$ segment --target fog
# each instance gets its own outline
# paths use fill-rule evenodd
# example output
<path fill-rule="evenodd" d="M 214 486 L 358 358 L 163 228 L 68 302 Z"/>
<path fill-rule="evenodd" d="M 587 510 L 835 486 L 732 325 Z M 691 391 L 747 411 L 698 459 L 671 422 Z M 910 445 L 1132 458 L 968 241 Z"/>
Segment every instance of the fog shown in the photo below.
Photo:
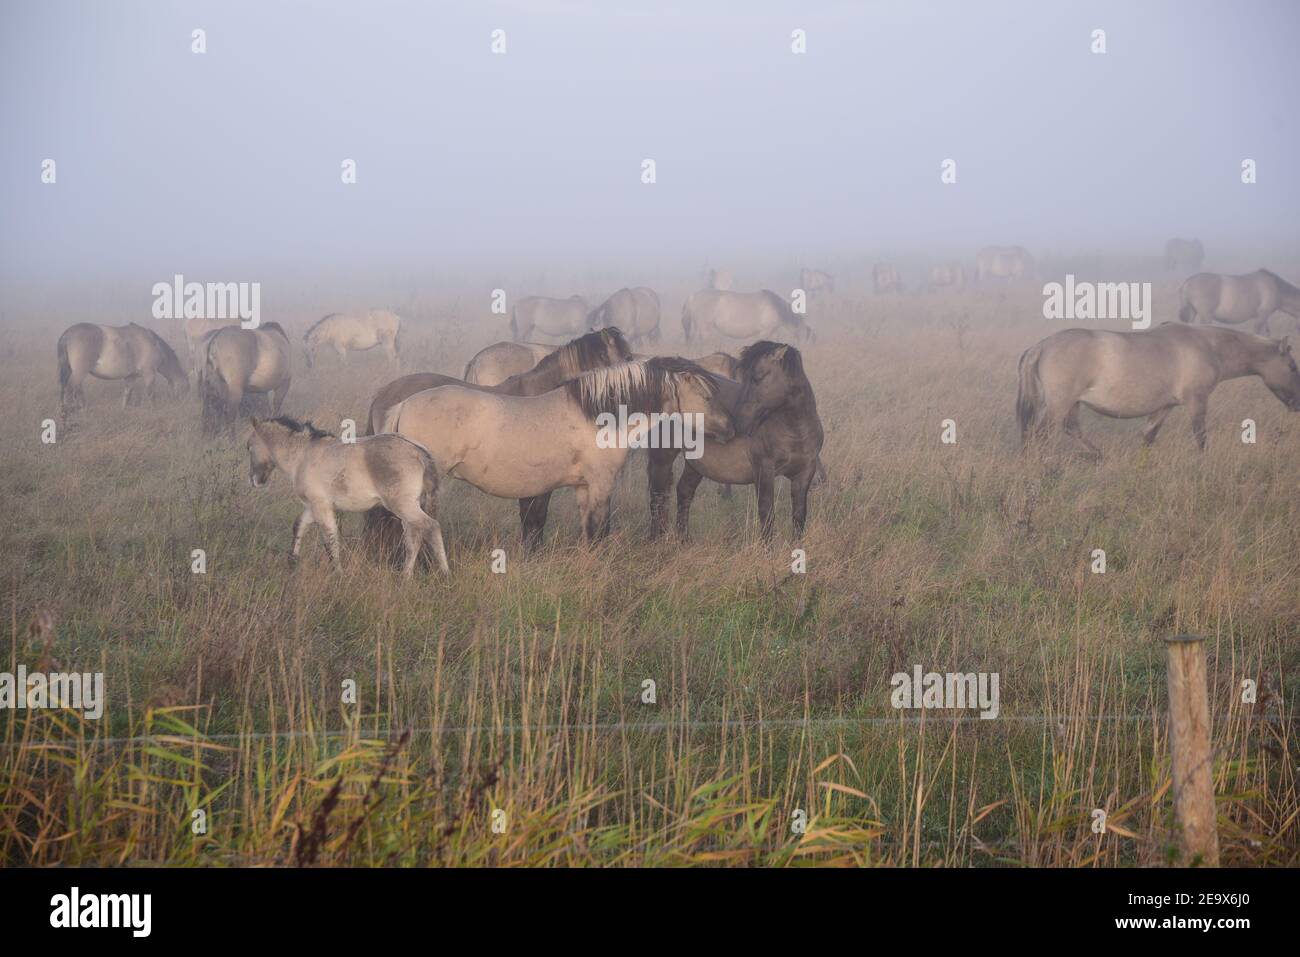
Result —
<path fill-rule="evenodd" d="M 753 257 L 832 263 L 881 254 L 968 255 L 985 242 L 1021 243 L 1039 252 L 1114 250 L 1154 255 L 1168 235 L 1200 236 L 1211 250 L 1293 243 L 1300 200 L 1295 103 L 1300 7 L 1293 2 L 942 3 L 612 2 L 293 3 L 17 2 L 1 13 L 0 277 L 6 281 L 128 276 L 257 279 L 274 272 L 413 270 L 435 278 L 607 264 L 671 264 L 694 270 Z M 1258 183 L 1241 183 L 1241 162 L 1256 160 Z M 1106 30 L 1106 53 L 1090 52 L 1094 29 Z M 356 184 L 340 182 L 345 159 L 356 160 Z M 206 53 L 191 52 L 194 28 L 206 30 Z M 806 54 L 791 52 L 794 29 L 806 30 Z M 945 159 L 956 162 L 956 183 L 939 181 Z M 57 182 L 41 182 L 45 159 L 56 160 Z M 655 160 L 656 183 L 641 182 L 644 159 Z M 491 52 L 493 30 L 505 31 L 506 53 Z"/>

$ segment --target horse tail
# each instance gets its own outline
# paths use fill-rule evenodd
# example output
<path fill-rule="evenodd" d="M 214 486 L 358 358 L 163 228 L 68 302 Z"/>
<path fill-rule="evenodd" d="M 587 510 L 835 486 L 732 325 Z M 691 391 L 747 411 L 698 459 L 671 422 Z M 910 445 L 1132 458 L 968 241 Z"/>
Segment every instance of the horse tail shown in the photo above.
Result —
<path fill-rule="evenodd" d="M 1019 361 L 1019 382 L 1016 409 L 1019 425 L 1021 430 L 1022 446 L 1026 443 L 1038 417 L 1043 401 L 1043 387 L 1038 367 L 1041 356 L 1041 346 L 1035 345 L 1023 353 Z"/>
<path fill-rule="evenodd" d="M 59 378 L 60 394 L 64 392 L 70 380 L 72 371 L 68 355 L 66 335 L 61 335 L 57 343 L 57 356 L 59 371 Z"/>

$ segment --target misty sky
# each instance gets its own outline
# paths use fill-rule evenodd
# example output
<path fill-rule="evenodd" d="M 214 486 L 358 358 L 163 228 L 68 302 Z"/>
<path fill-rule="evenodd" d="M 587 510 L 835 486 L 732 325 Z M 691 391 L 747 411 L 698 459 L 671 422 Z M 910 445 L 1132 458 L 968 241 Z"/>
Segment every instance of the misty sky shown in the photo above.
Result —
<path fill-rule="evenodd" d="M 665 257 L 731 262 L 748 252 L 814 258 L 903 249 L 953 253 L 989 242 L 1017 242 L 1039 249 L 1144 248 L 1171 235 L 1199 236 L 1213 245 L 1295 241 L 1299 208 L 1300 2 L 895 2 L 468 2 L 62 2 L 6 0 L 0 8 L 0 278 L 137 274 L 235 279 L 272 269 L 443 264 L 484 270 L 519 262 Z M 1246 156 L 1258 162 L 1259 183 L 1242 186 L 1238 169 Z M 344 158 L 358 162 L 358 185 L 339 182 Z M 1108 53 L 1089 52 L 1092 29 L 1106 29 Z M 939 183 L 943 159 L 957 160 L 957 184 Z M 45 158 L 57 160 L 57 186 L 39 181 Z M 658 183 L 640 183 L 642 159 L 656 160 Z M 794 28 L 807 30 L 808 54 L 790 52 Z M 207 53 L 192 54 L 190 32 L 207 30 Z M 506 31 L 507 54 L 490 52 L 493 29 Z"/>

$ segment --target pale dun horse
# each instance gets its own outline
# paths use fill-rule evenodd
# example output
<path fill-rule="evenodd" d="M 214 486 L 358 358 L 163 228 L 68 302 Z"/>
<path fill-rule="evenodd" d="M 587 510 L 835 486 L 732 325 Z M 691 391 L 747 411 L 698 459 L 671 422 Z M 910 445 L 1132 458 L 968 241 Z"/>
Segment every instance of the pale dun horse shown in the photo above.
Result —
<path fill-rule="evenodd" d="M 65 330 L 57 342 L 57 354 L 61 407 L 64 414 L 84 401 L 83 382 L 86 376 L 107 380 L 126 380 L 127 386 L 123 395 L 123 406 L 130 405 L 139 390 L 152 401 L 156 399 L 155 388 L 159 377 L 165 378 L 170 386 L 184 393 L 189 391 L 189 378 L 171 347 L 155 333 L 134 323 L 119 327 L 95 324 L 79 323 Z"/>
<path fill-rule="evenodd" d="M 1100 458 L 1100 449 L 1083 437 L 1078 418 L 1080 406 L 1086 406 L 1104 416 L 1123 419 L 1149 417 L 1143 440 L 1151 445 L 1170 411 L 1182 404 L 1190 410 L 1192 430 L 1201 450 L 1206 444 L 1205 419 L 1209 395 L 1221 381 L 1255 375 L 1292 411 L 1300 411 L 1300 374 L 1288 343 L 1221 327 L 1199 327 L 1165 323 L 1151 330 L 1135 332 L 1071 329 L 1056 333 L 1027 350 L 1020 358 L 1017 411 L 1023 446 L 1054 428 L 1060 428 L 1095 458 Z"/>
<path fill-rule="evenodd" d="M 318 352 L 323 349 L 332 349 L 342 362 L 346 363 L 348 352 L 363 351 L 382 346 L 389 359 L 395 363 L 400 363 L 398 342 L 402 319 L 389 310 L 372 310 L 359 315 L 336 313 L 325 316 L 308 329 L 303 338 L 305 363 L 309 369 L 314 366 Z"/>
<path fill-rule="evenodd" d="M 440 524 L 425 508 L 436 510 L 438 479 L 433 459 L 425 448 L 405 437 L 389 434 L 365 437 L 345 444 L 331 434 L 287 417 L 263 421 L 254 416 L 247 446 L 250 458 L 250 484 L 257 488 L 266 485 L 276 466 L 287 474 L 304 509 L 294 524 L 289 560 L 296 563 L 305 531 L 313 524 L 319 525 L 332 566 L 339 568 L 340 554 L 336 510 L 355 512 L 382 505 L 401 520 L 405 549 L 404 575 L 411 576 L 422 546 L 429 545 L 443 574 L 449 572 Z"/>

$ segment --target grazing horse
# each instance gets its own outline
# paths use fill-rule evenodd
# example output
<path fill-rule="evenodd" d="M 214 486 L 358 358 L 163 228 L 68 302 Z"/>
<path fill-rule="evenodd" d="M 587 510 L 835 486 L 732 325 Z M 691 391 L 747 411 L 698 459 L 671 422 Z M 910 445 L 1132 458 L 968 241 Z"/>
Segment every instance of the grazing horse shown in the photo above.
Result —
<path fill-rule="evenodd" d="M 277 322 L 267 322 L 254 329 L 231 327 L 219 329 L 206 339 L 201 380 L 202 411 L 204 430 L 211 433 L 226 425 L 232 425 L 246 394 L 273 394 L 272 413 L 278 416 L 291 382 L 290 347 L 288 337 Z"/>
<path fill-rule="evenodd" d="M 134 399 L 137 385 L 142 386 L 146 395 L 154 402 L 157 378 L 162 375 L 174 389 L 187 393 L 190 387 L 188 376 L 171 347 L 154 332 L 134 323 L 119 327 L 79 322 L 65 330 L 58 339 L 57 346 L 61 406 L 65 415 L 74 405 L 84 402 L 83 381 L 87 375 L 106 380 L 127 380 L 127 387 L 123 395 L 124 407 Z"/>
<path fill-rule="evenodd" d="M 893 293 L 897 294 L 902 292 L 903 288 L 899 272 L 894 266 L 887 264 L 875 264 L 872 270 L 873 290 L 876 295 Z"/>
<path fill-rule="evenodd" d="M 795 313 L 784 299 L 769 289 L 754 293 L 742 293 L 712 290 L 700 290 L 689 296 L 683 307 L 682 324 L 687 343 L 700 340 L 712 333 L 738 339 L 771 336 L 779 330 L 808 341 L 814 337 L 812 331 L 801 316 Z"/>
<path fill-rule="evenodd" d="M 588 543 L 609 532 L 609 501 L 631 445 L 647 441 L 653 425 L 649 415 L 675 415 L 678 424 L 701 422 L 700 431 L 726 442 L 733 434 L 730 415 L 717 398 L 719 380 L 690 361 L 673 357 L 656 357 L 587 372 L 556 389 L 537 396 L 510 396 L 458 386 L 446 386 L 417 393 L 388 411 L 382 428 L 410 437 L 430 449 L 441 475 L 461 479 L 494 496 L 526 500 L 546 495 L 558 487 L 575 487 L 581 518 L 581 539 Z M 525 547 L 534 547 L 541 539 L 545 520 L 520 509 Z M 610 440 L 611 419 L 627 422 L 627 433 Z"/>
<path fill-rule="evenodd" d="M 977 255 L 976 279 L 980 282 L 992 279 L 1009 281 L 1033 277 L 1035 268 L 1033 260 L 1029 253 L 1021 246 L 990 246 L 981 249 Z"/>
<path fill-rule="evenodd" d="M 1202 243 L 1195 239 L 1189 240 L 1174 238 L 1167 241 L 1164 253 L 1164 266 L 1167 271 L 1183 268 L 1194 272 L 1200 269 L 1204 259 L 1204 251 Z"/>
<path fill-rule="evenodd" d="M 1208 273 L 1199 273 L 1187 279 L 1180 289 L 1181 304 L 1178 316 L 1182 322 L 1198 321 L 1204 323 L 1213 320 L 1233 324 L 1256 320 L 1256 334 L 1268 335 L 1269 319 L 1278 310 L 1300 320 L 1300 289 L 1267 270 L 1261 269 L 1247 275 L 1233 276 Z"/>
<path fill-rule="evenodd" d="M 345 364 L 349 351 L 364 351 L 382 345 L 389 359 L 399 363 L 398 339 L 402 322 L 397 315 L 388 310 L 371 310 L 361 315 L 337 313 L 326 315 L 307 330 L 303 337 L 305 361 L 308 368 L 314 367 L 317 351 L 322 348 L 332 348 Z"/>
<path fill-rule="evenodd" d="M 625 331 L 629 342 L 636 343 L 643 339 L 652 344 L 660 340 L 660 299 L 654 291 L 645 287 L 621 288 L 588 315 L 588 327 L 594 329 L 602 327 L 615 326 Z"/>
<path fill-rule="evenodd" d="M 620 364 L 632 358 L 631 349 L 619 329 L 612 327 L 588 333 L 557 349 L 545 357 L 534 367 L 493 386 L 474 385 L 433 373 L 412 374 L 390 382 L 377 393 L 371 403 L 366 429 L 368 435 L 378 433 L 390 409 L 416 393 L 429 389 L 452 385 L 505 395 L 528 396 L 546 393 L 585 372 Z M 390 514 L 382 508 L 375 508 L 366 513 L 365 533 L 369 541 L 383 551 L 394 538 L 395 528 Z M 525 498 L 518 503 L 526 525 L 544 527 L 551 497 L 548 492 L 535 498 Z"/>
<path fill-rule="evenodd" d="M 381 505 L 399 518 L 402 527 L 406 552 L 403 575 L 411 575 L 423 544 L 431 546 L 442 573 L 449 571 L 439 522 L 421 506 L 436 509 L 438 477 L 431 455 L 419 444 L 397 435 L 368 436 L 345 444 L 331 434 L 285 416 L 265 421 L 252 417 L 252 431 L 247 444 L 250 460 L 250 485 L 263 487 L 277 466 L 287 474 L 304 509 L 294 524 L 290 561 L 297 562 L 304 533 L 313 523 L 319 524 L 329 557 L 337 570 L 340 559 L 336 510 L 355 512 Z"/>
<path fill-rule="evenodd" d="M 1097 459 L 1101 451 L 1082 435 L 1077 415 L 1081 404 L 1111 418 L 1149 417 L 1143 440 L 1151 445 L 1170 410 L 1182 404 L 1190 409 L 1193 434 L 1202 450 L 1206 445 L 1205 418 L 1209 395 L 1220 381 L 1256 374 L 1291 411 L 1300 411 L 1300 375 L 1288 343 L 1221 327 L 1202 327 L 1164 323 L 1153 329 L 1135 332 L 1070 329 L 1056 333 L 1028 349 L 1020 358 L 1017 409 L 1023 446 L 1058 426 Z"/>
<path fill-rule="evenodd" d="M 829 273 L 819 270 L 804 268 L 800 270 L 800 286 L 810 298 L 827 294 L 834 293 L 834 279 Z"/>
<path fill-rule="evenodd" d="M 496 385 L 515 375 L 532 369 L 545 357 L 555 351 L 557 347 L 553 345 L 528 342 L 515 343 L 502 341 L 493 344 L 479 351 L 467 364 L 463 377 L 466 383 L 487 386 Z"/>
<path fill-rule="evenodd" d="M 706 477 L 723 484 L 756 485 L 761 535 L 765 540 L 773 537 L 775 476 L 784 476 L 790 481 L 793 527 L 796 538 L 802 536 L 806 520 L 809 491 L 818 473 L 824 434 L 811 385 L 804 371 L 800 351 L 793 346 L 762 340 L 744 349 L 739 360 L 740 394 L 731 394 L 735 409 L 736 437 L 722 446 L 705 439 L 702 457 L 687 460 L 677 487 L 677 528 L 682 538 L 689 535 L 689 513 L 698 484 Z M 663 533 L 667 525 L 666 506 L 678 449 L 651 449 L 648 468 L 652 538 Z"/>
<path fill-rule="evenodd" d="M 587 318 L 591 309 L 583 297 L 575 295 L 565 299 L 559 299 L 537 296 L 521 298 L 512 309 L 511 318 L 512 339 L 516 342 L 527 340 L 534 332 L 554 336 L 570 336 L 579 335 L 588 329 Z"/>

